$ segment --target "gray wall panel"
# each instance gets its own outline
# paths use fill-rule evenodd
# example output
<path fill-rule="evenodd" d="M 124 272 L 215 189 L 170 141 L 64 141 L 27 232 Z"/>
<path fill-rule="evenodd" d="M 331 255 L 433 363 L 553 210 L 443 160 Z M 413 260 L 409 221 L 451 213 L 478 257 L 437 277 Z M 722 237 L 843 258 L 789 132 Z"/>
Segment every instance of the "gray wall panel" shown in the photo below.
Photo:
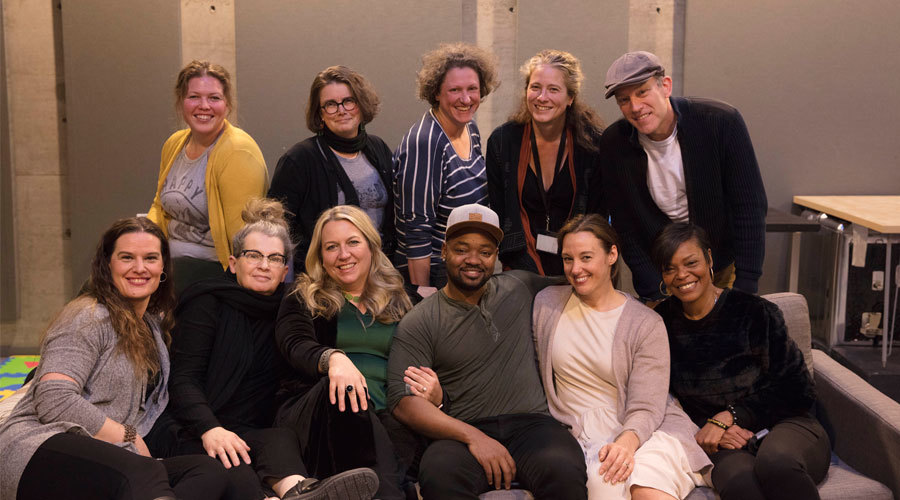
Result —
<path fill-rule="evenodd" d="M 896 117 L 900 115 L 900 94 L 896 90 L 900 75 L 900 3 L 893 0 L 870 0 L 859 2 L 832 0 L 760 0 L 752 2 L 733 0 L 687 2 L 684 83 L 685 94 L 717 97 L 739 107 L 749 127 L 766 186 L 770 206 L 788 210 L 794 194 L 900 194 L 900 150 L 896 145 Z M 770 234 L 761 291 L 786 290 L 787 237 Z"/>
<path fill-rule="evenodd" d="M 274 0 L 257 0 L 253 2 L 235 2 L 237 64 L 239 75 L 238 93 L 240 126 L 249 132 L 259 143 L 271 173 L 282 154 L 295 143 L 311 135 L 305 124 L 305 108 L 311 82 L 317 73 L 330 65 L 343 64 L 361 73 L 373 83 L 382 101 L 381 112 L 368 127 L 368 131 L 382 137 L 393 150 L 410 126 L 427 108 L 427 104 L 415 98 L 415 74 L 421 63 L 421 55 L 444 41 L 458 41 L 461 36 L 462 5 L 460 1 L 431 0 L 414 2 L 391 0 L 364 3 L 350 0 L 313 0 L 301 2 L 282 2 Z"/>
<path fill-rule="evenodd" d="M 566 50 L 580 59 L 585 75 L 585 83 L 582 91 L 584 99 L 597 110 L 608 125 L 622 116 L 612 100 L 605 100 L 603 86 L 607 69 L 614 60 L 628 50 L 629 0 L 563 0 L 552 4 L 537 2 L 519 2 L 518 52 L 517 66 L 541 50 L 547 48 Z M 505 82 L 516 86 L 517 91 L 525 85 L 519 77 L 515 82 Z"/>
<path fill-rule="evenodd" d="M 88 275 L 89 262 L 100 234 L 114 220 L 148 210 L 155 192 L 161 147 L 165 139 L 176 127 L 171 90 L 180 67 L 180 4 L 176 2 L 110 2 L 103 0 L 79 0 L 75 2 L 64 2 L 62 11 L 65 67 L 69 196 L 71 214 L 73 286 L 77 289 Z"/>

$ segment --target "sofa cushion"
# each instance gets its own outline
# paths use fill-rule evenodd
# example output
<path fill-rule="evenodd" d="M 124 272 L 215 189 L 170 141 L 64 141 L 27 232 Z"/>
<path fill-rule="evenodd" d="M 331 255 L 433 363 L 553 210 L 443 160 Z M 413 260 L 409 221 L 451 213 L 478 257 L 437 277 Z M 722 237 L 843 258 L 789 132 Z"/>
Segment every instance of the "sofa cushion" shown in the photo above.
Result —
<path fill-rule="evenodd" d="M 883 484 L 862 475 L 840 460 L 837 456 L 832 454 L 832 463 L 824 480 L 819 484 L 818 489 L 822 500 L 847 500 L 854 499 L 877 500 L 893 500 L 893 495 L 890 489 Z"/>
<path fill-rule="evenodd" d="M 805 297 L 799 294 L 786 292 L 765 295 L 761 297 L 776 304 L 782 312 L 789 335 L 802 351 L 808 370 L 812 376 L 813 372 L 813 359 L 811 353 L 811 330 L 808 306 Z"/>

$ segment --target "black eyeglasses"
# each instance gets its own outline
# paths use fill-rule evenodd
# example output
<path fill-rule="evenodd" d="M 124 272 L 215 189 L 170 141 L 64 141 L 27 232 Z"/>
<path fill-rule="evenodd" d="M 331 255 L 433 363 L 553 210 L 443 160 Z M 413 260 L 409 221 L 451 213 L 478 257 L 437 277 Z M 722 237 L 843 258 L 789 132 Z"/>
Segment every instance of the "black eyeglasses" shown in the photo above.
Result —
<path fill-rule="evenodd" d="M 353 97 L 348 97 L 339 102 L 332 100 L 326 101 L 324 105 L 320 106 L 327 114 L 333 114 L 337 113 L 339 106 L 343 106 L 345 111 L 351 111 L 357 108 L 357 100 Z"/>
<path fill-rule="evenodd" d="M 244 250 L 240 252 L 240 257 L 245 257 L 252 263 L 255 265 L 260 265 L 266 259 L 271 267 L 282 267 L 286 265 L 287 259 L 283 254 L 275 253 L 269 255 L 265 255 L 256 250 Z"/>

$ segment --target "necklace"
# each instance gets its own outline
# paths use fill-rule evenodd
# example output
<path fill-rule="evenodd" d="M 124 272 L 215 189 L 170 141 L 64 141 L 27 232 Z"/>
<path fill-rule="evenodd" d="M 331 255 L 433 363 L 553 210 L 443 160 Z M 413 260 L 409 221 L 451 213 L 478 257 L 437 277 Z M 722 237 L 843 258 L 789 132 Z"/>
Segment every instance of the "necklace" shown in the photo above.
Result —
<path fill-rule="evenodd" d="M 362 296 L 355 296 L 345 291 L 341 291 L 345 299 L 350 302 L 354 303 L 358 303 L 360 301 L 361 297 Z"/>

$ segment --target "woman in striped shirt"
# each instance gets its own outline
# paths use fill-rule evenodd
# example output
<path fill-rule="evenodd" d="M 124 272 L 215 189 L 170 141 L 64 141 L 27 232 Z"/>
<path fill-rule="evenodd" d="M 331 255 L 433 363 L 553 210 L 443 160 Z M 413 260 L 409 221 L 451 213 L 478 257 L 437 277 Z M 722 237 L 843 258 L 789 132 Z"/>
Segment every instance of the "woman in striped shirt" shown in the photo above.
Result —
<path fill-rule="evenodd" d="M 417 73 L 418 97 L 432 106 L 403 138 L 394 154 L 394 185 L 397 244 L 395 263 L 409 285 L 441 288 L 446 282 L 446 273 L 440 262 L 440 251 L 443 244 L 447 217 L 454 207 L 472 203 L 487 204 L 487 193 L 485 163 L 481 148 L 479 131 L 473 119 L 482 98 L 489 94 L 498 83 L 492 54 L 467 43 L 443 44 L 423 57 L 423 68 Z"/>

